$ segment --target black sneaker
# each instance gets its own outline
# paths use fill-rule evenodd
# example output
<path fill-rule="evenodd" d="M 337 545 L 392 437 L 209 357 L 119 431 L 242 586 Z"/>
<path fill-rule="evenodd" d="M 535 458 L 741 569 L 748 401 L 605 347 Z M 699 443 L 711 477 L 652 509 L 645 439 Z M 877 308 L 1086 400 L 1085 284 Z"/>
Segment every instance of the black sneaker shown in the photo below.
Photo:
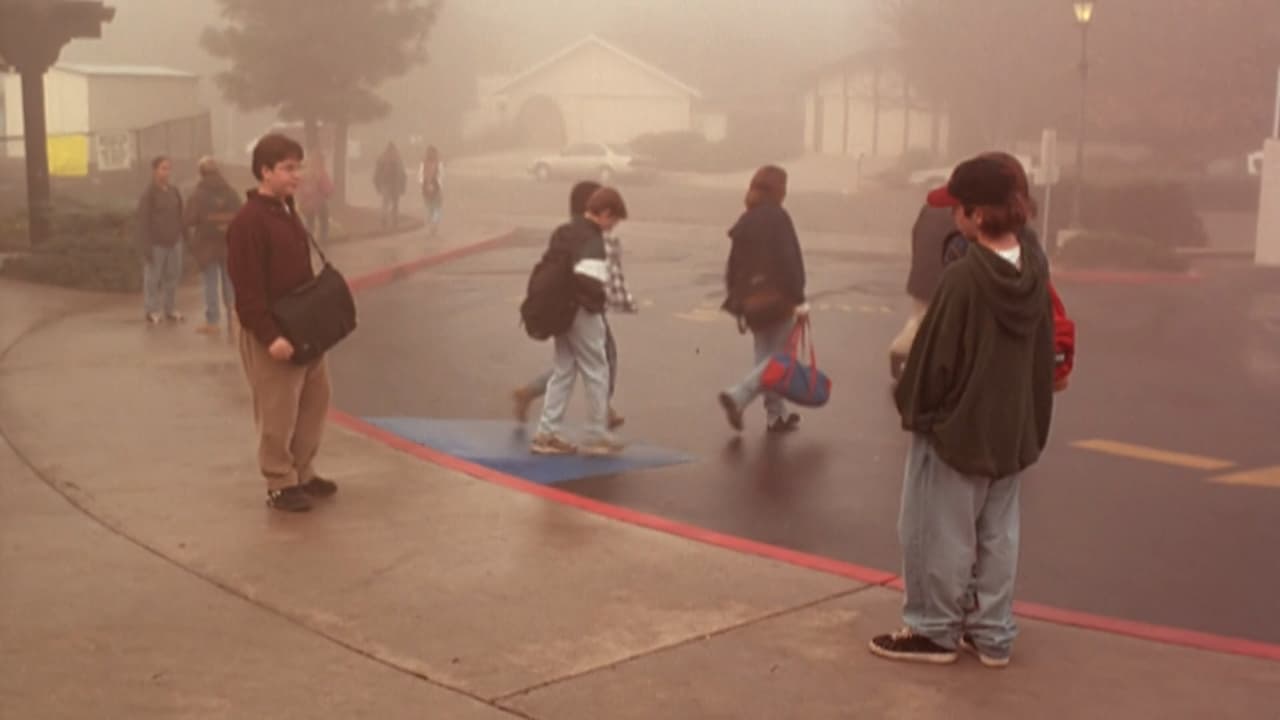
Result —
<path fill-rule="evenodd" d="M 279 490 L 268 491 L 267 506 L 280 511 L 297 513 L 311 510 L 311 504 L 306 492 L 300 484 Z"/>
<path fill-rule="evenodd" d="M 733 398 L 727 393 L 721 392 L 718 397 L 719 402 L 725 413 L 727 421 L 734 430 L 740 432 L 743 430 L 743 415 L 741 410 L 737 405 Z"/>
<path fill-rule="evenodd" d="M 768 424 L 767 431 L 771 433 L 787 433 L 792 432 L 798 429 L 801 419 L 798 414 L 793 413 L 785 417 L 780 417 Z"/>
<path fill-rule="evenodd" d="M 988 655 L 982 652 L 978 647 L 969 633 L 964 633 L 961 637 L 959 645 L 964 650 L 975 655 L 983 666 L 994 669 L 1001 669 L 1007 667 L 1010 663 L 1010 656 L 999 657 Z"/>
<path fill-rule="evenodd" d="M 300 486 L 309 497 L 321 499 L 331 497 L 337 493 L 338 489 L 338 484 L 318 476 L 315 476 L 308 482 Z"/>
<path fill-rule="evenodd" d="M 956 662 L 959 654 L 954 650 L 943 647 L 928 638 L 917 634 L 907 627 L 892 634 L 877 636 L 870 641 L 869 648 L 873 654 L 886 659 L 900 661 L 933 664 L 950 664 Z"/>

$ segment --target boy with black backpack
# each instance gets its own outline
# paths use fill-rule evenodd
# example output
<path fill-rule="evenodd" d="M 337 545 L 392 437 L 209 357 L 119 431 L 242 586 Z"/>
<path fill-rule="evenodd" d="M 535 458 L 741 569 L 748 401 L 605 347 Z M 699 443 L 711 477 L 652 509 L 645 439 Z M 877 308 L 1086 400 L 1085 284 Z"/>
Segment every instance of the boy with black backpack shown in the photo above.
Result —
<path fill-rule="evenodd" d="M 584 213 L 554 231 L 547 250 L 531 274 L 526 298 L 521 307 L 522 320 L 529 335 L 540 340 L 555 337 L 554 366 L 546 388 L 543 412 L 530 450 L 537 454 L 554 455 L 572 454 L 580 450 L 561 435 L 561 426 L 578 372 L 582 373 L 588 396 L 587 440 L 580 451 L 588 455 L 614 455 L 623 449 L 607 428 L 611 367 L 609 360 L 607 325 L 604 316 L 608 301 L 609 270 L 604 235 L 628 216 L 622 196 L 613 188 L 599 188 L 588 199 Z"/>
<path fill-rule="evenodd" d="M 628 290 L 622 270 L 621 241 L 616 235 L 610 234 L 605 237 L 609 279 L 606 286 L 607 310 L 629 313 L 638 313 L 637 303 Z M 512 393 L 515 420 L 522 425 L 527 422 L 528 411 L 534 400 L 543 397 L 553 372 L 548 369 Z M 616 386 L 618 365 L 616 342 L 607 319 L 606 312 L 606 355 L 609 366 L 609 389 L 608 430 L 615 430 L 623 425 L 625 420 L 613 407 L 612 400 Z M 601 186 L 598 182 L 586 180 L 575 183 L 570 194 L 570 219 L 583 216 L 589 199 Z"/>

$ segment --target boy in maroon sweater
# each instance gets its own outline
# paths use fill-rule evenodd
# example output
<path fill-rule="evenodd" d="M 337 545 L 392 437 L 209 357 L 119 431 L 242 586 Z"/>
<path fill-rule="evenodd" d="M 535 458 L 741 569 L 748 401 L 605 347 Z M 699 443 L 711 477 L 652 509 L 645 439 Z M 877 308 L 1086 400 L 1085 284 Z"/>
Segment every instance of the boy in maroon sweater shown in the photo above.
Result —
<path fill-rule="evenodd" d="M 275 302 L 314 277 L 307 233 L 296 211 L 293 196 L 299 186 L 303 150 L 299 144 L 286 136 L 273 134 L 262 138 L 253 151 L 252 170 L 260 185 L 248 194 L 247 200 L 227 230 L 228 256 L 227 267 L 235 292 L 237 314 L 244 331 L 240 333 L 240 355 L 253 397 L 255 420 L 259 434 L 258 460 L 267 484 L 269 506 L 282 511 L 301 512 L 311 509 L 311 499 L 330 497 L 337 491 L 337 485 L 316 475 L 312 465 L 318 450 L 332 392 L 323 356 L 303 366 L 292 362 L 294 348 L 279 329 L 271 310 Z"/>

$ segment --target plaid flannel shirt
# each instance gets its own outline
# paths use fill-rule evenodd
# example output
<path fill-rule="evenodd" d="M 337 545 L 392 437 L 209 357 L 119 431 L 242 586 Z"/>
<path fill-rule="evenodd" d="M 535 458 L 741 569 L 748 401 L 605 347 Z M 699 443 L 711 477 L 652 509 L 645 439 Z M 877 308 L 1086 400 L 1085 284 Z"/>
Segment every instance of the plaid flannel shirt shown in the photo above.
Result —
<path fill-rule="evenodd" d="M 615 236 L 610 235 L 605 237 L 607 271 L 608 275 L 606 286 L 607 307 L 611 310 L 629 313 L 636 313 L 638 309 L 634 298 L 628 290 L 622 268 L 622 258 L 621 239 Z"/>

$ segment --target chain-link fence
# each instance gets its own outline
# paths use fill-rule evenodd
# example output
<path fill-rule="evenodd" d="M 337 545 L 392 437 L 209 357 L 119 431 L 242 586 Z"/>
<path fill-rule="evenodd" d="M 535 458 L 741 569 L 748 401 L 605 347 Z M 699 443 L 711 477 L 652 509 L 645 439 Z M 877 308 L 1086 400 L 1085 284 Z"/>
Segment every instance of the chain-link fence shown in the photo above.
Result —
<path fill-rule="evenodd" d="M 169 120 L 143 128 L 123 130 L 103 130 L 87 133 L 50 135 L 47 142 L 50 182 L 55 210 L 60 202 L 111 207 L 132 204 L 149 178 L 152 158 L 162 155 L 172 159 L 175 179 L 193 176 L 198 158 L 212 153 L 213 145 L 210 114 L 204 114 Z M 8 218 L 26 212 L 26 157 L 24 137 L 0 137 L 0 218 Z"/>

